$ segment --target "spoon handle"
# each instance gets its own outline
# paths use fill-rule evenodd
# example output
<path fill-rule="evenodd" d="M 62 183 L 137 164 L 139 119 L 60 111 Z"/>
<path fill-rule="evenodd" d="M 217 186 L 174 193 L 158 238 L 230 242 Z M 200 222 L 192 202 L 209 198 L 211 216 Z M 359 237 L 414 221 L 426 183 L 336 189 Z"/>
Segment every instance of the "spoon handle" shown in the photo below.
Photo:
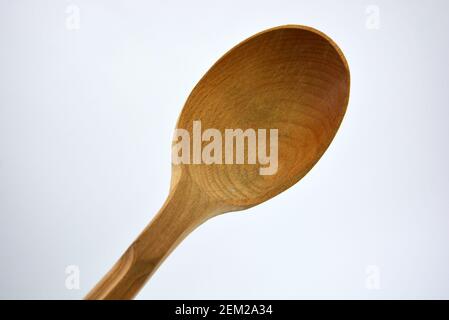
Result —
<path fill-rule="evenodd" d="M 199 192 L 195 192 L 190 188 L 176 186 L 171 192 L 163 206 L 155 217 L 126 251 L 115 265 L 87 295 L 85 299 L 89 300 L 124 299 L 132 299 L 170 253 L 189 233 L 206 220 L 208 213 L 212 211 L 205 198 Z"/>

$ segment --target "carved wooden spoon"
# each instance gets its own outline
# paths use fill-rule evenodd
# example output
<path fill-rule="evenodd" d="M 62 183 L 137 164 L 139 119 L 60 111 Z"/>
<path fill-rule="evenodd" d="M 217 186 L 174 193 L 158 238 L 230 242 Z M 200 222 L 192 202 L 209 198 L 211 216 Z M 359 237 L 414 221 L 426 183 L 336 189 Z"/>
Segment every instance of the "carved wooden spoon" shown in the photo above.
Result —
<path fill-rule="evenodd" d="M 204 128 L 213 128 L 223 131 L 228 128 L 278 129 L 278 171 L 271 175 L 260 175 L 261 164 L 186 164 L 172 165 L 172 175 L 170 192 L 160 211 L 127 250 L 116 264 L 90 292 L 85 299 L 126 299 L 133 298 L 172 250 L 193 230 L 208 219 L 222 213 L 245 209 L 266 201 L 295 184 L 312 168 L 326 150 L 335 135 L 345 113 L 349 97 L 350 77 L 347 63 L 341 51 L 332 40 L 322 33 L 309 27 L 289 25 L 274 28 L 261 32 L 243 41 L 220 58 L 197 84 L 188 98 L 178 120 L 177 127 L 192 132 L 193 122 L 199 120 Z"/>

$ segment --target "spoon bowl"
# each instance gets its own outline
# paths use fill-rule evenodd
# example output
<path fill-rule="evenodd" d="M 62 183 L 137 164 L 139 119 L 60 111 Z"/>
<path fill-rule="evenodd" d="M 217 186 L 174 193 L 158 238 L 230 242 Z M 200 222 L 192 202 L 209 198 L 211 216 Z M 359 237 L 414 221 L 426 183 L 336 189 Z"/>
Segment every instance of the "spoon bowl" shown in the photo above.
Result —
<path fill-rule="evenodd" d="M 349 68 L 343 55 L 336 45 L 325 35 L 311 28 L 298 26 L 283 26 L 261 32 L 236 46 L 215 63 L 194 88 L 181 113 L 177 127 L 192 130 L 192 122 L 200 119 L 204 127 L 216 128 L 223 132 L 226 128 L 278 128 L 279 161 L 276 174 L 262 176 L 259 172 L 260 166 L 247 164 L 237 165 L 183 165 L 172 168 L 181 172 L 176 175 L 188 174 L 198 187 L 212 199 L 225 203 L 234 209 L 250 207 L 269 199 L 293 185 L 307 173 L 319 159 L 333 139 L 345 113 L 349 95 Z"/>
<path fill-rule="evenodd" d="M 224 154 L 218 157 L 221 163 L 172 163 L 172 177 L 170 191 L 166 201 L 158 213 L 111 270 L 87 295 L 86 299 L 124 299 L 134 297 L 171 251 L 194 229 L 208 219 L 221 213 L 244 209 L 268 200 L 296 183 L 310 170 L 323 154 L 336 134 L 345 113 L 349 97 L 350 78 L 348 65 L 341 51 L 332 40 L 322 33 L 312 28 L 294 25 L 287 25 L 263 31 L 238 44 L 215 63 L 194 88 L 188 98 L 177 122 L 177 129 L 194 132 L 194 123 L 200 121 L 203 128 L 212 128 L 218 132 L 224 132 L 230 128 L 238 128 L 244 131 L 253 130 L 259 134 L 259 130 L 275 129 L 277 136 L 275 143 L 269 139 L 270 152 L 276 151 L 276 171 L 261 175 L 262 163 L 249 163 L 251 151 L 248 138 L 243 146 L 247 162 L 227 164 Z M 189 141 L 189 150 L 208 145 L 205 141 Z M 237 146 L 233 145 L 224 151 L 237 152 Z M 260 140 L 257 140 L 257 156 L 260 151 Z"/>

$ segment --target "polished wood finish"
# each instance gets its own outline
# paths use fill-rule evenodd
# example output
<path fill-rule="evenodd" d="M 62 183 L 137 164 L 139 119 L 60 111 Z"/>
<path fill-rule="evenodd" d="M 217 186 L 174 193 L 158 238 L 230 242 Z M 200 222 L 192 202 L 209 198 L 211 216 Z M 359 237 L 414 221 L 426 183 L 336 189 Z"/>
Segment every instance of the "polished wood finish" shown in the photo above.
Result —
<path fill-rule="evenodd" d="M 172 165 L 172 177 L 170 193 L 164 205 L 152 221 L 131 245 L 114 267 L 87 295 L 86 299 L 126 299 L 133 298 L 170 252 L 194 229 L 208 219 L 222 213 L 249 208 L 273 197 L 296 183 L 310 170 L 323 154 L 335 135 L 345 113 L 349 97 L 350 78 L 348 65 L 342 53 L 332 40 L 320 32 L 309 27 L 289 25 L 270 29 L 257 34 L 237 45 L 216 62 L 197 84 L 188 98 L 176 126 L 191 131 L 193 121 L 201 119 L 203 127 L 223 130 L 227 128 L 277 128 L 279 132 L 278 143 L 279 149 L 277 174 L 271 175 L 259 175 L 259 164 L 222 165 L 218 164 Z"/>

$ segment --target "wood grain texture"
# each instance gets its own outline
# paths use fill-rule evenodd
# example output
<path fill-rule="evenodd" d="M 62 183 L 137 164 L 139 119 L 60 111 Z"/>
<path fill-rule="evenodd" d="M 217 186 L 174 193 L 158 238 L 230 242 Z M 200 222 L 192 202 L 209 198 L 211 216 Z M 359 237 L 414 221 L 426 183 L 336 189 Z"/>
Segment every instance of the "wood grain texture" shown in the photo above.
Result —
<path fill-rule="evenodd" d="M 219 214 L 251 207 L 269 199 L 290 187 L 302 178 L 320 158 L 330 144 L 338 129 L 345 113 L 349 97 L 350 78 L 348 65 L 341 51 L 327 36 L 312 28 L 294 25 L 288 25 L 267 30 L 257 34 L 237 45 L 216 62 L 195 87 L 188 98 L 178 120 L 177 127 L 191 131 L 193 121 L 201 120 L 203 126 L 223 131 L 227 128 L 278 128 L 278 172 L 273 175 L 259 175 L 259 164 L 236 164 L 232 165 L 218 164 L 173 165 L 171 187 L 169 195 L 161 210 L 133 243 L 113 268 L 87 295 L 85 299 L 128 299 L 134 297 L 167 256 L 189 233 L 206 220 Z"/>

